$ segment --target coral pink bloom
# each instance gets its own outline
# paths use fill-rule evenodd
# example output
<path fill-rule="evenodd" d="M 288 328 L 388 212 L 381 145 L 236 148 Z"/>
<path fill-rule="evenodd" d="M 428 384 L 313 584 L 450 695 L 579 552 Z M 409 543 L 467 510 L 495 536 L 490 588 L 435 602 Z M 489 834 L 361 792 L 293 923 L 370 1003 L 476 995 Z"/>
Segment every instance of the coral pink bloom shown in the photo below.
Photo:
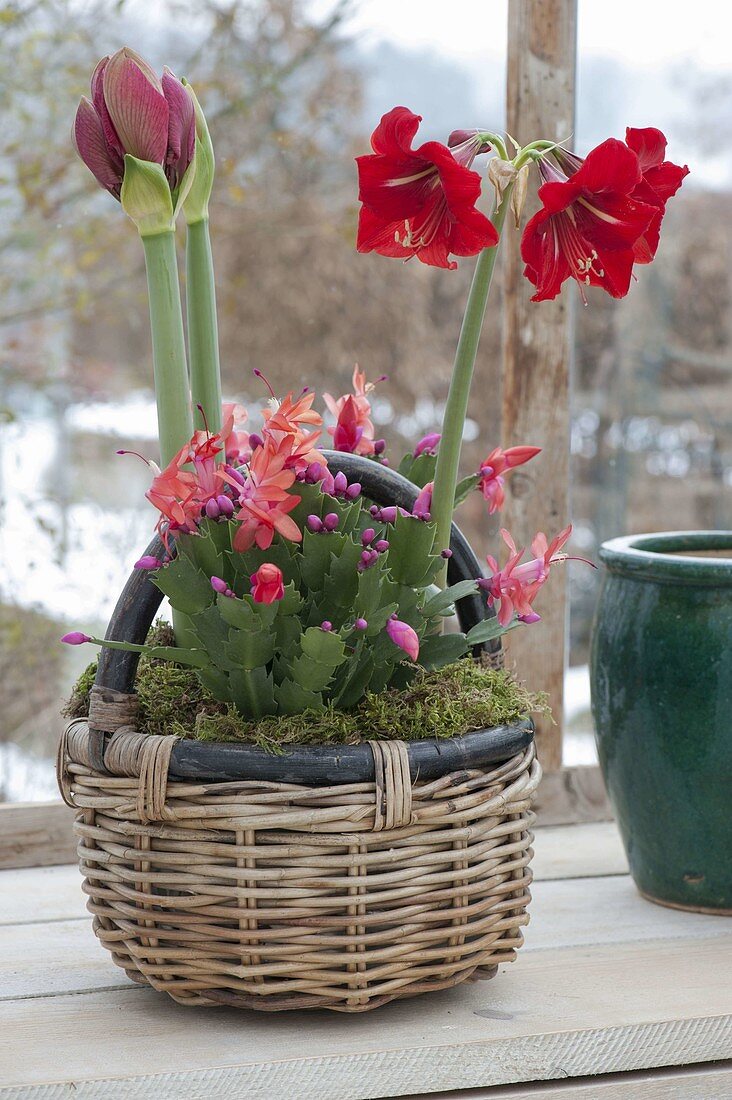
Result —
<path fill-rule="evenodd" d="M 329 427 L 328 431 L 333 437 L 335 449 L 367 456 L 375 453 L 375 430 L 371 415 L 371 404 L 369 396 L 377 383 L 367 382 L 365 374 L 355 365 L 352 379 L 353 393 L 336 399 L 327 393 L 322 394 L 326 406 L 337 422 L 335 427 Z M 382 376 L 378 381 L 384 380 Z"/>
<path fill-rule="evenodd" d="M 283 598 L 284 592 L 283 574 L 279 567 L 272 563 L 264 562 L 255 573 L 250 576 L 251 590 L 251 595 L 255 603 L 271 604 Z"/>
<path fill-rule="evenodd" d="M 246 464 L 251 456 L 251 450 L 248 433 L 240 430 L 248 419 L 247 409 L 242 405 L 234 403 L 224 403 L 222 407 L 223 415 L 223 423 L 220 435 L 224 443 L 226 463 L 235 466 Z"/>
<path fill-rule="evenodd" d="M 495 448 L 486 458 L 481 465 L 479 473 L 479 488 L 485 500 L 489 502 L 489 514 L 493 514 L 502 508 L 505 500 L 504 479 L 502 475 L 511 469 L 528 462 L 540 452 L 541 448 L 529 446 L 518 446 L 503 450 L 499 447 Z"/>
<path fill-rule="evenodd" d="M 262 414 L 265 420 L 263 433 L 266 438 L 271 438 L 276 447 L 289 440 L 289 453 L 285 462 L 285 468 L 294 470 L 296 474 L 302 474 L 312 464 L 318 462 L 325 468 L 327 464 L 323 456 L 316 448 L 321 433 L 322 417 L 311 407 L 315 396 L 313 391 L 304 391 L 296 400 L 290 392 L 280 403 L 273 398 L 272 407 L 263 409 Z M 314 431 L 307 431 L 306 427 L 315 427 Z"/>
<path fill-rule="evenodd" d="M 409 656 L 411 660 L 416 661 L 419 654 L 419 640 L 417 635 L 413 628 L 408 624 L 392 616 L 388 621 L 386 625 L 386 630 L 389 637 L 394 644 L 400 648 Z"/>
<path fill-rule="evenodd" d="M 637 155 L 643 177 L 632 193 L 632 197 L 657 209 L 647 229 L 634 245 L 634 258 L 636 263 L 650 263 L 654 257 L 659 243 L 660 229 L 668 200 L 678 191 L 689 170 L 687 166 L 680 166 L 665 160 L 667 142 L 664 133 L 652 127 L 638 129 L 628 127 L 626 131 L 626 143 Z"/>
<path fill-rule="evenodd" d="M 275 531 L 292 541 L 301 541 L 302 533 L 288 513 L 296 507 L 301 498 L 288 492 L 295 480 L 295 472 L 284 467 L 290 455 L 290 439 L 286 440 L 277 448 L 270 439 L 254 450 L 246 482 L 242 487 L 239 501 L 241 508 L 236 517 L 241 524 L 236 533 L 233 544 L 235 551 L 245 551 L 255 544 L 262 549 L 266 549 L 271 545 Z"/>
<path fill-rule="evenodd" d="M 492 575 L 479 584 L 488 594 L 488 605 L 499 602 L 497 617 L 500 624 L 505 627 L 510 624 L 515 613 L 521 622 L 530 623 L 539 621 L 540 617 L 533 609 L 533 602 L 549 575 L 551 566 L 567 559 L 568 555 L 561 552 L 571 533 L 573 526 L 569 525 L 549 543 L 543 533 L 538 533 L 532 542 L 533 559 L 522 563 L 524 550 L 517 550 L 513 539 L 506 530 L 501 529 L 501 535 L 509 550 L 509 558 L 503 568 L 499 568 L 496 559 L 489 555 L 486 559 Z"/>
<path fill-rule="evenodd" d="M 161 514 L 157 527 L 159 532 L 163 532 L 163 525 L 166 519 L 171 530 L 193 531 L 200 516 L 201 506 L 197 498 L 197 481 L 194 473 L 181 468 L 189 462 L 190 443 L 185 445 L 174 457 L 163 471 L 157 471 L 146 497 Z"/>
<path fill-rule="evenodd" d="M 529 221 L 523 233 L 520 251 L 526 265 L 523 273 L 536 288 L 532 301 L 555 299 L 567 277 L 575 278 L 585 302 L 585 286 L 600 286 L 616 299 L 628 293 L 637 243 L 648 229 L 656 213 L 656 207 L 635 198 L 635 191 L 643 178 L 638 158 L 626 144 L 610 138 L 589 153 L 584 161 L 562 150 L 555 150 L 554 155 L 566 172 L 559 168 L 546 155 L 539 163 L 539 169 L 545 181 L 538 193 L 543 206 Z"/>
<path fill-rule="evenodd" d="M 371 138 L 372 154 L 357 157 L 361 204 L 357 240 L 358 251 L 408 259 L 416 255 L 423 264 L 453 269 L 457 266 L 449 255 L 470 256 L 497 244 L 498 235 L 491 221 L 475 207 L 482 187 L 480 175 L 469 168 L 476 155 L 491 148 L 476 131 L 457 131 L 451 136 L 452 148 L 435 141 L 426 142 L 414 150 L 411 146 L 422 118 L 402 106 L 385 113 Z"/>

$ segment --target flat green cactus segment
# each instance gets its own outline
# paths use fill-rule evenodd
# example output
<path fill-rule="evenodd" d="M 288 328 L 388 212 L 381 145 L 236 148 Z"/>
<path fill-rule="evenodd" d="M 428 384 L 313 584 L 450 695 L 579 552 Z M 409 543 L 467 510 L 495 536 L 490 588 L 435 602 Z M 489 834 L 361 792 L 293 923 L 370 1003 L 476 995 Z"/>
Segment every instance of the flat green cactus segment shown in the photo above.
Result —
<path fill-rule="evenodd" d="M 318 693 L 290 682 L 284 693 L 289 714 L 267 715 L 271 700 L 267 678 L 263 675 L 255 687 L 263 715 L 256 721 L 244 719 L 233 704 L 218 700 L 203 686 L 194 670 L 143 656 L 140 661 L 137 683 L 143 732 L 162 735 L 172 733 L 189 738 L 210 741 L 238 741 L 256 744 L 275 752 L 288 745 L 320 743 L 356 743 L 373 738 L 410 740 L 432 737 L 449 737 L 514 721 L 535 712 L 547 713 L 546 698 L 530 693 L 506 671 L 486 668 L 470 659 L 462 659 L 430 672 L 417 671 L 408 685 L 376 693 L 369 691 L 352 709 L 343 709 L 330 702 L 324 705 Z M 66 710 L 68 717 L 78 717 L 88 713 L 88 698 L 96 670 L 95 661 L 80 676 Z M 170 629 L 164 624 L 155 627 L 148 641 L 159 646 L 170 643 Z M 357 695 L 361 686 L 355 683 L 351 695 Z M 245 690 L 254 690 L 250 680 Z"/>

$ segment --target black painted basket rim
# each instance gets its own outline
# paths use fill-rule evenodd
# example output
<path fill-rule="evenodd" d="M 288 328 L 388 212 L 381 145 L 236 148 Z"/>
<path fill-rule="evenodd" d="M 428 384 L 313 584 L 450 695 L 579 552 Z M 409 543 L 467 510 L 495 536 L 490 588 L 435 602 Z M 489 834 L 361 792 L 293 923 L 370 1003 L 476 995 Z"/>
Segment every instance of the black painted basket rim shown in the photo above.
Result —
<path fill-rule="evenodd" d="M 207 742 L 181 738 L 172 749 L 169 771 L 171 778 L 184 780 L 241 781 L 249 779 L 317 785 L 372 782 L 375 774 L 373 753 L 367 741 L 352 745 L 313 744 L 293 747 L 277 754 L 243 742 Z M 529 717 L 503 725 L 447 738 L 430 738 L 406 741 L 412 780 L 437 778 L 445 773 L 504 762 L 526 748 L 533 739 L 534 725 Z M 329 467 L 362 484 L 365 496 L 381 505 L 392 504 L 412 509 L 420 489 L 405 477 L 366 458 L 340 452 L 326 451 Z M 129 578 L 110 621 L 106 637 L 143 642 L 163 597 L 144 573 L 136 572 Z M 102 649 L 96 677 L 97 688 L 130 694 L 133 690 L 139 655 L 118 650 Z M 448 564 L 448 583 L 483 575 L 481 566 L 461 530 L 453 523 L 451 541 L 453 555 Z M 478 593 L 457 601 L 458 618 L 463 629 L 496 613 Z M 500 638 L 475 647 L 474 654 L 500 652 Z M 96 765 L 102 768 L 106 738 L 100 731 L 100 741 L 93 751 Z M 145 551 L 159 557 L 160 545 L 156 540 Z"/>

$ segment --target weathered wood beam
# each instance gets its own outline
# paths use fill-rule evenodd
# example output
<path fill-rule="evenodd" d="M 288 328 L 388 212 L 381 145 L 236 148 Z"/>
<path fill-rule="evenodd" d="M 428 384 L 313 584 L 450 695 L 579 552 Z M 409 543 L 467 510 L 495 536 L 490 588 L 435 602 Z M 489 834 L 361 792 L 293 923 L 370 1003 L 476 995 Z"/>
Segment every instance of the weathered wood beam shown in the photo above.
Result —
<path fill-rule="evenodd" d="M 537 529 L 552 535 L 566 525 L 569 515 L 570 367 L 572 348 L 571 303 L 573 285 L 554 302 L 530 303 L 532 288 L 523 275 L 517 242 L 504 256 L 505 296 L 503 363 L 503 445 L 529 444 L 541 446 L 545 452 L 531 464 L 511 474 L 503 520 L 519 544 L 526 546 Z M 569 0 L 510 0 L 508 18 L 507 131 L 521 144 L 537 139 L 566 140 L 574 131 L 577 1 Z M 567 635 L 565 570 L 557 569 L 537 604 L 543 621 L 538 627 L 516 631 L 506 638 L 508 661 L 532 690 L 547 691 L 556 726 L 547 719 L 537 721 L 537 742 L 542 766 L 549 772 L 559 769 L 562 758 L 562 707 Z M 526 218 L 537 208 L 528 202 Z"/>

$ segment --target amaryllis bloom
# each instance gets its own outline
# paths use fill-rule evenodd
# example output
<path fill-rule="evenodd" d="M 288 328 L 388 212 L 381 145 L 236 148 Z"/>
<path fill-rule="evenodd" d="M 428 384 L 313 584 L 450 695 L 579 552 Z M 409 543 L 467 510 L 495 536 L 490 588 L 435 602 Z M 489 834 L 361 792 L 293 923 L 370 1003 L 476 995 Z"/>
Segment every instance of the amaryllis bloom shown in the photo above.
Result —
<path fill-rule="evenodd" d="M 527 462 L 540 452 L 541 448 L 529 446 L 517 446 L 503 450 L 498 447 L 493 450 L 481 464 L 479 475 L 479 482 L 478 486 L 485 500 L 489 502 L 489 514 L 493 514 L 502 508 L 505 501 L 504 480 L 502 475 L 511 469 Z"/>
<path fill-rule="evenodd" d="M 680 166 L 665 160 L 667 142 L 664 134 L 656 128 L 626 128 L 626 143 L 637 155 L 643 177 L 632 193 L 633 197 L 657 209 L 647 229 L 634 245 L 634 257 L 636 263 L 650 263 L 654 257 L 659 243 L 660 229 L 667 201 L 678 191 L 689 170 L 687 166 Z"/>
<path fill-rule="evenodd" d="M 546 155 L 537 163 L 545 183 L 538 189 L 542 207 L 527 223 L 522 239 L 521 253 L 526 265 L 523 273 L 536 288 L 532 301 L 555 299 L 567 277 L 575 278 L 585 302 L 585 286 L 600 286 L 616 299 L 628 293 L 637 243 L 646 232 L 657 212 L 656 207 L 635 197 L 635 192 L 643 177 L 638 158 L 626 144 L 609 138 L 589 153 L 584 161 L 558 149 L 554 153 L 562 168 Z"/>
<path fill-rule="evenodd" d="M 361 204 L 357 240 L 358 251 L 408 259 L 414 256 L 427 265 L 453 269 L 458 265 L 449 256 L 470 256 L 497 244 L 498 236 L 493 224 L 476 206 L 481 190 L 480 175 L 469 167 L 477 154 L 491 148 L 478 131 L 455 131 L 451 136 L 450 147 L 431 140 L 415 149 L 411 146 L 422 118 L 401 105 L 385 114 L 371 137 L 372 154 L 357 157 Z"/>
<path fill-rule="evenodd" d="M 501 568 L 495 558 L 489 555 L 486 559 L 492 575 L 478 584 L 488 593 L 488 604 L 499 603 L 497 617 L 500 624 L 505 627 L 510 624 L 515 613 L 524 624 L 540 621 L 540 616 L 533 610 L 533 602 L 542 586 L 548 578 L 551 566 L 568 559 L 568 555 L 561 551 L 571 534 L 573 526 L 569 525 L 549 543 L 543 533 L 538 533 L 532 542 L 532 552 L 535 558 L 523 563 L 524 550 L 517 550 L 513 539 L 506 530 L 501 529 L 501 535 L 510 552 L 507 563 Z"/>
<path fill-rule="evenodd" d="M 282 570 L 273 563 L 264 562 L 250 577 L 251 586 L 251 595 L 255 603 L 271 604 L 283 598 L 284 594 L 284 586 Z"/>
<path fill-rule="evenodd" d="M 104 57 L 95 68 L 91 81 L 91 101 L 83 96 L 77 110 L 73 134 L 77 152 L 101 185 L 119 200 L 124 172 L 124 155 L 129 154 L 140 160 L 160 164 L 163 168 L 172 192 L 176 192 L 194 155 L 195 139 L 194 103 L 185 86 L 166 67 L 161 80 L 144 59 L 125 46 L 110 57 Z"/>
<path fill-rule="evenodd" d="M 416 661 L 419 654 L 419 640 L 417 634 L 411 626 L 395 617 L 391 617 L 386 624 L 386 630 L 388 635 L 392 642 L 400 648 L 409 656 L 411 660 Z"/>
<path fill-rule="evenodd" d="M 329 411 L 336 419 L 336 425 L 327 429 L 333 437 L 335 449 L 367 456 L 376 453 L 375 430 L 371 415 L 370 395 L 377 383 L 384 380 L 385 376 L 380 377 L 376 382 L 367 382 L 365 373 L 355 365 L 352 378 L 353 393 L 344 395 L 336 399 L 327 393 L 323 393 L 323 399 Z"/>

